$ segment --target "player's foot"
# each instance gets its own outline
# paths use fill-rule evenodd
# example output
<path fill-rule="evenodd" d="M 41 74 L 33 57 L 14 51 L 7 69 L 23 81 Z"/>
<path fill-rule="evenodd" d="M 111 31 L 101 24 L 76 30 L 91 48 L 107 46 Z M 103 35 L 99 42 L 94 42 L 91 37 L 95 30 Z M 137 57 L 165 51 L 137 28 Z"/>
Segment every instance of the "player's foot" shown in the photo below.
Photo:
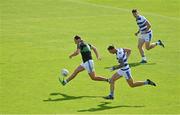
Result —
<path fill-rule="evenodd" d="M 109 96 L 104 97 L 104 99 L 113 100 L 115 98 L 111 95 L 107 95 Z"/>
<path fill-rule="evenodd" d="M 144 64 L 148 62 L 145 60 L 143 60 L 139 63 Z"/>
<path fill-rule="evenodd" d="M 147 80 L 148 84 L 154 86 L 156 86 L 156 84 L 152 81 L 148 79 Z"/>
<path fill-rule="evenodd" d="M 64 80 L 61 80 L 61 78 L 59 78 L 59 82 L 64 86 L 66 84 Z"/>
<path fill-rule="evenodd" d="M 164 48 L 165 47 L 162 41 L 160 40 L 158 40 L 160 46 L 162 46 Z"/>

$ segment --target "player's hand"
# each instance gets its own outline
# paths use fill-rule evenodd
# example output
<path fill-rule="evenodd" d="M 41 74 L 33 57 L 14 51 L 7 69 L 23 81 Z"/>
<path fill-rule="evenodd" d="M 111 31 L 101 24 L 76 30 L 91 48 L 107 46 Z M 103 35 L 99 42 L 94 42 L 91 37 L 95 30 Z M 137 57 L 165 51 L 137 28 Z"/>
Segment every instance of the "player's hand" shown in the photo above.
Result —
<path fill-rule="evenodd" d="M 139 33 L 137 32 L 136 31 L 135 36 L 138 36 Z"/>
<path fill-rule="evenodd" d="M 107 70 L 114 71 L 115 70 L 114 67 L 106 67 L 103 69 L 109 69 Z"/>
<path fill-rule="evenodd" d="M 111 71 L 114 71 L 114 68 L 112 67 L 108 69 Z"/>

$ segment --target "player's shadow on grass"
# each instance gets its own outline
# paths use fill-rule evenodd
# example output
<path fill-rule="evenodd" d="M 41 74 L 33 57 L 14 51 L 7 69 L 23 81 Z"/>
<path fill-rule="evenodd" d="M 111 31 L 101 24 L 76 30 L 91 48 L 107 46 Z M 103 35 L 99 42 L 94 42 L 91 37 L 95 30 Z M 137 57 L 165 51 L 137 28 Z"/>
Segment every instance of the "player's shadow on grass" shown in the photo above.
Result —
<path fill-rule="evenodd" d="M 86 98 L 102 98 L 102 96 L 70 96 L 66 94 L 60 93 L 51 93 L 50 96 L 58 96 L 59 95 L 63 97 L 59 98 L 54 98 L 56 99 L 49 98 L 45 100 L 42 101 L 47 102 L 61 101 L 72 100 Z"/>
<path fill-rule="evenodd" d="M 142 65 L 155 65 L 157 63 L 148 63 L 142 64 L 138 62 L 132 62 L 134 63 L 129 63 L 130 68 L 131 67 L 134 67 Z"/>
<path fill-rule="evenodd" d="M 112 109 L 125 107 L 128 108 L 137 108 L 144 107 L 146 106 L 133 105 L 129 106 L 131 105 L 124 105 L 112 106 L 108 106 L 108 104 L 112 103 L 110 102 L 100 102 L 103 104 L 97 105 L 99 107 L 95 108 L 91 108 L 83 110 L 79 110 L 76 112 L 93 112 L 107 110 Z"/>

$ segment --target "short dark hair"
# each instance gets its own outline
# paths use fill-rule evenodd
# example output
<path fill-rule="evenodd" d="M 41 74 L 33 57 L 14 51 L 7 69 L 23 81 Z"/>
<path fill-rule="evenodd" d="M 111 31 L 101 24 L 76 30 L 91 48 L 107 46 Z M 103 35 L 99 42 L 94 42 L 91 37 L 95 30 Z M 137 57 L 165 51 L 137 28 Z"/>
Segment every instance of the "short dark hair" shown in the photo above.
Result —
<path fill-rule="evenodd" d="M 132 13 L 136 13 L 137 11 L 137 9 L 133 9 L 132 12 Z"/>
<path fill-rule="evenodd" d="M 108 46 L 107 50 L 111 50 L 116 48 L 112 45 L 111 45 L 109 46 Z"/>
<path fill-rule="evenodd" d="M 73 38 L 77 40 L 80 39 L 81 39 L 81 37 L 77 35 Z"/>

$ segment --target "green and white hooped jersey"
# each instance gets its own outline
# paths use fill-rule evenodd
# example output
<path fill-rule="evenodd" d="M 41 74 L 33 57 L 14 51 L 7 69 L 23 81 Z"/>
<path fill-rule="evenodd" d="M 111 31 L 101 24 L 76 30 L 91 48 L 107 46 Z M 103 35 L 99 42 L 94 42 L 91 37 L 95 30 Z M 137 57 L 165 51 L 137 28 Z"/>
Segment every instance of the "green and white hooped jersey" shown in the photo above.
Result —
<path fill-rule="evenodd" d="M 78 49 L 80 49 L 80 54 L 81 52 L 82 59 L 84 63 L 87 61 L 92 59 L 91 50 L 91 45 L 86 43 L 83 41 L 81 41 L 77 46 Z"/>

